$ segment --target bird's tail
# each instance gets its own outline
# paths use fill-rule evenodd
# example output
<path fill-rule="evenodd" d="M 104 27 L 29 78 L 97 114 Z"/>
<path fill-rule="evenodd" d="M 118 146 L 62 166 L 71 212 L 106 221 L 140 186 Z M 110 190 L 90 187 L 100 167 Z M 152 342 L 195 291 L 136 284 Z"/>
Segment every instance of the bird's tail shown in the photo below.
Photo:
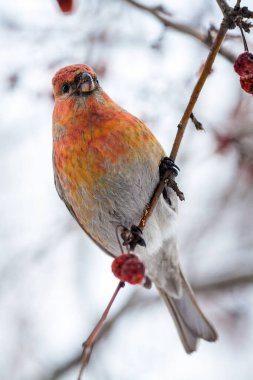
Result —
<path fill-rule="evenodd" d="M 205 316 L 198 305 L 193 291 L 181 271 L 180 272 L 182 283 L 182 296 L 179 298 L 173 298 L 165 291 L 161 289 L 158 289 L 162 298 L 165 302 L 172 316 L 178 331 L 180 338 L 187 353 L 191 353 L 196 350 L 199 338 L 212 342 L 217 340 L 218 336 L 214 328 Z"/>

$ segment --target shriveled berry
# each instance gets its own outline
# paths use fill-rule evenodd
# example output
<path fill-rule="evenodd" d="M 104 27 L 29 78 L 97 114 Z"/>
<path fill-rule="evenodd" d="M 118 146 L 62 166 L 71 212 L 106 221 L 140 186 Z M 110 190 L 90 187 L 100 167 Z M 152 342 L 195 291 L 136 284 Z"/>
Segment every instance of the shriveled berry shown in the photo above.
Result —
<path fill-rule="evenodd" d="M 73 0 L 57 0 L 57 1 L 62 12 L 67 13 L 68 13 L 72 12 L 74 7 Z"/>
<path fill-rule="evenodd" d="M 253 95 L 253 75 L 250 75 L 252 76 L 242 77 L 240 78 L 240 82 L 241 86 L 244 91 Z"/>
<path fill-rule="evenodd" d="M 136 255 L 132 254 L 122 254 L 114 259 L 112 263 L 112 271 L 116 277 L 120 279 L 121 281 L 130 283 L 131 284 L 138 284 L 142 283 L 144 278 L 145 272 L 145 268 L 143 264 Z"/>
<path fill-rule="evenodd" d="M 239 55 L 234 64 L 234 69 L 236 72 L 236 73 L 242 77 L 248 76 L 249 75 L 253 75 L 253 54 L 247 51 Z"/>

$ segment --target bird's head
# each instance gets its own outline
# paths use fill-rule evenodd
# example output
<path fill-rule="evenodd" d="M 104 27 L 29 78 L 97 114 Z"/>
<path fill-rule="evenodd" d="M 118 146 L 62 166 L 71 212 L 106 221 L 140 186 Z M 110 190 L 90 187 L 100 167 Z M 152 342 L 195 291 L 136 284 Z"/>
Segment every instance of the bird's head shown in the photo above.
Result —
<path fill-rule="evenodd" d="M 77 64 L 75 65 L 67 66 L 61 69 L 57 72 L 53 78 L 52 82 L 53 86 L 53 90 L 55 99 L 66 99 L 74 96 L 77 97 L 86 97 L 91 94 L 100 87 L 95 73 L 92 68 L 86 65 L 82 64 Z"/>

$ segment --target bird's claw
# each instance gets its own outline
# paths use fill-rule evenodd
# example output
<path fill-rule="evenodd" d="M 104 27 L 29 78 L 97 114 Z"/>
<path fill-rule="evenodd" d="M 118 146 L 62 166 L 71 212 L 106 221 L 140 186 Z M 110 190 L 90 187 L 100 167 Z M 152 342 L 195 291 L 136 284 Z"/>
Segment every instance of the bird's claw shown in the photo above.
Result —
<path fill-rule="evenodd" d="M 174 160 L 168 157 L 164 157 L 161 161 L 159 166 L 159 170 L 160 178 L 162 178 L 167 170 L 172 170 L 174 175 L 177 176 L 179 171 L 180 171 L 179 167 L 174 163 Z"/>
<path fill-rule="evenodd" d="M 159 166 L 159 170 L 160 180 L 162 180 L 166 172 L 170 170 L 172 173 L 172 175 L 168 175 L 168 176 L 165 180 L 166 185 L 172 188 L 175 192 L 181 201 L 185 200 L 183 192 L 181 192 L 175 180 L 175 178 L 180 170 L 178 166 L 174 163 L 174 160 L 168 157 L 164 157 L 161 161 Z M 166 194 L 165 199 L 167 195 L 168 194 Z"/>
<path fill-rule="evenodd" d="M 130 229 L 130 230 L 124 227 L 122 233 L 121 231 L 121 236 L 123 240 L 123 246 L 128 246 L 131 248 L 129 249 L 134 249 L 136 245 L 140 245 L 141 246 L 146 247 L 146 245 L 145 240 L 142 238 L 141 233 L 142 235 L 142 230 L 137 226 L 136 225 L 132 225 Z"/>

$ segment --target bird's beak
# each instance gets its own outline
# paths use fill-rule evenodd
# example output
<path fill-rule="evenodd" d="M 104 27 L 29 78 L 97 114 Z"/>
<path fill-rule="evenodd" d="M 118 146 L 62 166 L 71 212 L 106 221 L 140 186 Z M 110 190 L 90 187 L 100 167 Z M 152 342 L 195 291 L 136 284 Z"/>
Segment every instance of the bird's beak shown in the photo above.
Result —
<path fill-rule="evenodd" d="M 80 77 L 79 82 L 77 85 L 77 89 L 81 92 L 79 93 L 87 93 L 93 91 L 96 87 L 93 77 L 88 73 L 82 73 Z"/>

